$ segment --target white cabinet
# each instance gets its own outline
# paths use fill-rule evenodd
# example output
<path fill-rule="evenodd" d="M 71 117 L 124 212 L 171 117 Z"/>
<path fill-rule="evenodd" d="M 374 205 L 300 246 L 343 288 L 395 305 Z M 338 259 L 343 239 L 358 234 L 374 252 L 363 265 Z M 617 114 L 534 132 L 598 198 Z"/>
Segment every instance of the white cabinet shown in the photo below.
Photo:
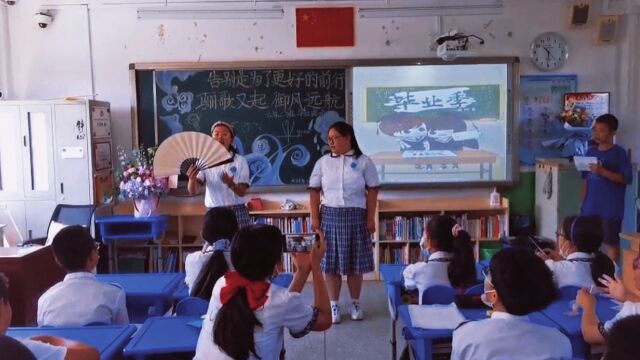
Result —
<path fill-rule="evenodd" d="M 47 229 L 52 212 L 57 204 L 91 204 L 95 202 L 94 178 L 111 177 L 110 103 L 86 100 L 73 101 L 0 101 L 0 224 L 6 224 L 4 237 L 13 242 L 46 236 Z M 99 143 L 101 160 L 98 167 L 94 163 L 93 151 L 95 143 Z"/>
<path fill-rule="evenodd" d="M 537 234 L 543 237 L 554 240 L 556 239 L 555 233 L 559 228 L 564 218 L 568 216 L 579 215 L 582 186 L 582 181 L 581 173 L 577 171 L 574 165 L 565 159 L 537 159 L 535 167 L 535 217 Z"/>

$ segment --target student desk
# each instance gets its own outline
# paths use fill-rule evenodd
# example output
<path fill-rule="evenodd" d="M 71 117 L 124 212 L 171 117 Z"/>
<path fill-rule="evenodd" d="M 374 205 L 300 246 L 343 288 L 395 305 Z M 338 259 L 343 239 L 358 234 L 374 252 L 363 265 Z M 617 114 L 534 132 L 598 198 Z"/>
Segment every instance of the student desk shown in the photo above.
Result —
<path fill-rule="evenodd" d="M 559 300 L 554 302 L 545 309 L 539 312 L 529 314 L 530 320 L 541 325 L 552 326 L 559 329 L 568 335 L 571 342 L 574 357 L 586 359 L 590 354 L 590 346 L 584 341 L 581 330 L 582 310 L 579 310 L 577 315 L 569 315 L 570 309 L 569 300 Z M 610 299 L 600 296 L 596 296 L 596 313 L 599 320 L 603 322 L 612 318 L 618 313 L 618 305 Z"/>
<path fill-rule="evenodd" d="M 147 356 L 160 354 L 164 354 L 184 352 L 195 352 L 198 338 L 200 332 L 200 328 L 187 324 L 194 321 L 201 320 L 201 317 L 181 316 L 174 317 L 151 317 L 147 319 L 124 349 L 122 353 L 126 356 L 132 356 L 136 359 L 143 359 Z"/>
<path fill-rule="evenodd" d="M 413 353 L 416 359 L 429 360 L 432 358 L 432 344 L 433 340 L 451 338 L 453 333 L 452 329 L 426 329 L 413 327 L 412 324 L 408 305 L 402 305 L 398 307 L 398 314 L 401 320 L 406 325 L 403 329 L 403 335 L 406 341 L 412 345 Z M 481 308 L 479 309 L 460 309 L 460 311 L 467 320 L 480 320 L 487 317 L 487 308 Z"/>
<path fill-rule="evenodd" d="M 385 180 L 385 174 L 403 174 L 407 175 L 414 174 L 432 174 L 436 175 L 445 174 L 454 174 L 477 173 L 480 179 L 485 179 L 485 175 L 488 180 L 492 180 L 493 166 L 497 159 L 497 155 L 491 152 L 480 150 L 464 150 L 453 152 L 458 156 L 441 156 L 425 157 L 403 158 L 399 151 L 392 151 L 380 152 L 370 155 L 371 158 L 376 165 L 380 167 L 380 173 L 381 180 Z M 479 165 L 479 171 L 443 171 L 436 169 L 430 172 L 419 171 L 414 168 L 417 166 L 439 166 L 443 164 L 448 165 L 457 165 L 475 164 Z M 405 165 L 413 167 L 411 171 L 399 172 L 395 171 L 391 172 L 386 170 L 386 165 Z"/>
<path fill-rule="evenodd" d="M 104 244 L 109 246 L 109 260 L 110 272 L 118 272 L 118 259 L 117 248 L 118 242 L 125 241 L 133 241 L 154 242 L 162 239 L 167 228 L 167 216 L 163 215 L 144 217 L 135 217 L 131 215 L 114 215 L 96 219 L 94 223 L 99 227 L 101 239 Z M 151 247 L 149 247 L 149 258 L 151 264 Z"/>
<path fill-rule="evenodd" d="M 99 274 L 95 277 L 100 281 L 107 283 L 114 283 L 120 285 L 125 291 L 128 311 L 131 323 L 141 323 L 149 316 L 161 316 L 167 311 L 172 301 L 173 293 L 184 280 L 184 273 L 142 273 L 138 274 Z"/>
<path fill-rule="evenodd" d="M 100 353 L 101 360 L 106 360 L 118 358 L 122 350 L 133 334 L 136 330 L 135 325 L 114 325 L 110 326 L 96 326 L 74 327 L 37 327 L 9 328 L 6 335 L 16 338 L 27 338 L 39 335 L 46 335 L 60 337 L 84 343 L 97 349 Z"/>
<path fill-rule="evenodd" d="M 0 272 L 4 273 L 10 280 L 9 300 L 13 310 L 12 326 L 36 325 L 37 309 L 37 302 L 40 296 L 50 287 L 63 279 L 66 272 L 55 262 L 51 246 L 31 246 L 29 247 L 14 247 L 0 248 Z"/>

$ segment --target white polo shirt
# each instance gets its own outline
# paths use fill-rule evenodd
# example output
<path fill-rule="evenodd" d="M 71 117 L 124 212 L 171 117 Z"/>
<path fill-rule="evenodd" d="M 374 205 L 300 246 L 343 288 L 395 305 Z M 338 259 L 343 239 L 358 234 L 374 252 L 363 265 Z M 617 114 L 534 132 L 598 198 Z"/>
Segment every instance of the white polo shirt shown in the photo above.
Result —
<path fill-rule="evenodd" d="M 129 324 L 129 319 L 126 306 L 126 298 L 124 290 L 117 285 L 105 283 L 98 281 L 93 273 L 83 272 L 68 273 L 64 279 L 47 290 L 38 300 L 37 318 L 38 326 L 82 326 L 93 323 L 115 324 Z"/>
<path fill-rule="evenodd" d="M 357 158 L 353 154 L 353 149 L 344 155 L 326 154 L 317 161 L 313 169 L 309 182 L 309 188 L 317 188 L 321 189 L 322 199 L 322 204 L 331 207 L 353 207 L 366 208 L 366 188 L 379 187 L 380 183 L 376 167 L 372 160 L 364 154 Z"/>
<path fill-rule="evenodd" d="M 508 359 L 529 360 L 549 360 L 572 359 L 572 348 L 569 339 L 557 329 L 529 322 L 528 316 L 518 316 L 503 312 L 494 311 L 491 318 L 479 321 L 472 321 L 462 325 L 453 332 L 451 360 L 504 360 Z"/>
<path fill-rule="evenodd" d="M 233 177 L 235 183 L 250 185 L 250 174 L 248 164 L 245 158 L 241 155 L 235 154 L 232 162 L 201 171 L 196 177 L 206 185 L 205 199 L 205 206 L 209 208 L 244 204 L 246 202 L 244 198 L 236 195 L 227 185 L 222 182 L 221 177 L 224 172 Z"/>
<path fill-rule="evenodd" d="M 439 285 L 452 286 L 448 277 L 448 267 L 453 254 L 449 252 L 437 251 L 429 256 L 428 263 L 424 261 L 409 265 L 403 270 L 404 284 L 407 289 L 418 289 L 419 293 L 419 303 L 422 304 L 422 295 L 425 290 L 432 286 Z"/>
<path fill-rule="evenodd" d="M 552 272 L 555 280 L 558 287 L 569 286 L 577 286 L 583 288 L 588 288 L 594 284 L 591 274 L 591 261 L 593 258 L 590 254 L 582 252 L 575 252 L 568 255 L 566 259 L 561 261 L 545 260 L 546 264 Z"/>
<path fill-rule="evenodd" d="M 629 316 L 636 315 L 640 315 L 640 303 L 635 303 L 630 301 L 626 301 L 622 306 L 621 310 L 611 319 L 604 323 L 604 327 L 607 332 L 609 332 L 613 326 L 617 321 Z"/>
<path fill-rule="evenodd" d="M 184 282 L 188 287 L 190 295 L 202 270 L 209 261 L 213 253 L 213 247 L 209 243 L 205 243 L 202 250 L 188 254 L 185 259 L 185 278 Z M 232 269 L 229 252 L 224 252 L 225 259 L 229 268 Z"/>

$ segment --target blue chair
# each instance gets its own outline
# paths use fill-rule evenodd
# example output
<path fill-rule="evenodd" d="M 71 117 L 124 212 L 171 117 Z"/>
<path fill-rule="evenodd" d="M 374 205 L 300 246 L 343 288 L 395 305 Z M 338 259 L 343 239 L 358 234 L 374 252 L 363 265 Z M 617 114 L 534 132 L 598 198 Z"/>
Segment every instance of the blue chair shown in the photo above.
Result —
<path fill-rule="evenodd" d="M 176 307 L 176 316 L 200 316 L 206 314 L 208 307 L 209 303 L 203 299 L 196 297 L 186 297 L 179 302 Z"/>
<path fill-rule="evenodd" d="M 560 298 L 560 299 L 565 300 L 572 300 L 576 299 L 577 294 L 580 288 L 581 287 L 575 286 L 564 286 L 559 288 Z"/>
<path fill-rule="evenodd" d="M 455 301 L 456 292 L 454 288 L 449 286 L 440 285 L 436 285 L 425 289 L 422 295 L 422 305 L 439 304 L 449 304 Z"/>
<path fill-rule="evenodd" d="M 281 287 L 288 288 L 290 285 L 293 279 L 293 273 L 290 273 L 286 272 L 288 273 L 283 273 L 279 274 L 274 278 L 272 279 L 271 283 Z"/>

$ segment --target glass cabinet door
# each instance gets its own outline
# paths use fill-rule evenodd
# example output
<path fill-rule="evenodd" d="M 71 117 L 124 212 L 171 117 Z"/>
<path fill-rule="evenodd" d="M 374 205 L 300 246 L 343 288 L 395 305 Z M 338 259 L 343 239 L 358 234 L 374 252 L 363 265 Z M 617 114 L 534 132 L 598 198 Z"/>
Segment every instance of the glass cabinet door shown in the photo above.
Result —
<path fill-rule="evenodd" d="M 22 142 L 20 115 L 20 110 L 19 106 L 0 106 L 0 113 L 0 199 L 7 200 L 15 200 L 23 197 L 23 192 L 22 175 L 23 171 L 22 164 Z"/>
<path fill-rule="evenodd" d="M 54 158 L 53 154 L 54 150 L 53 143 L 51 110 L 50 106 L 34 106 L 21 106 L 22 130 L 23 159 L 23 186 L 25 198 L 52 198 L 55 196 L 54 182 Z"/>

